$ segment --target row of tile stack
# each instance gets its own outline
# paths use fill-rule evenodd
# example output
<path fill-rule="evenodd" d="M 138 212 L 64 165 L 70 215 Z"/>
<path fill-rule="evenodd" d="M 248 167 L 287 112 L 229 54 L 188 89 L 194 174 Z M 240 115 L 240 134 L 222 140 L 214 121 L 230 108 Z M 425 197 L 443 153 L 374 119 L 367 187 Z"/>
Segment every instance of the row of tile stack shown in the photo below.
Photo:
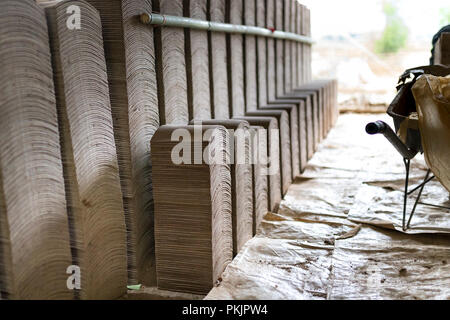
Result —
<path fill-rule="evenodd" d="M 126 285 L 139 284 L 174 291 L 207 294 L 231 260 L 253 236 L 266 212 L 275 211 L 293 180 L 300 175 L 322 140 L 337 120 L 336 81 L 311 81 L 311 46 L 305 43 L 263 37 L 144 25 L 138 18 L 143 13 L 159 13 L 227 23 L 252 25 L 310 36 L 309 10 L 294 0 L 250 0 L 246 1 L 202 0 L 106 0 L 48 1 L 39 5 L 33 0 L 0 2 L 0 72 L 3 80 L 0 87 L 0 299 L 114 299 L 126 294 Z M 194 164 L 178 162 L 173 156 L 179 145 L 172 137 L 183 132 L 193 139 L 190 149 L 183 150 L 177 155 L 201 161 Z M 79 267 L 81 283 L 69 272 Z M 244 161 L 221 161 L 232 158 Z"/>

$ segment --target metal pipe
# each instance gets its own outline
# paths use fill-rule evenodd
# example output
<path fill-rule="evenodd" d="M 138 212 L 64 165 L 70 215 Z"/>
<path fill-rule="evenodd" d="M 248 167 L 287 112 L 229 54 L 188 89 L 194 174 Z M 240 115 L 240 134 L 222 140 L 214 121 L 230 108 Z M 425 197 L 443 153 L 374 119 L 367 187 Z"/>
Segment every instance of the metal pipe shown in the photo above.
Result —
<path fill-rule="evenodd" d="M 267 37 L 295 41 L 312 45 L 314 42 L 311 38 L 293 33 L 275 30 L 275 31 L 268 29 L 259 27 L 242 25 L 238 25 L 207 21 L 194 19 L 183 17 L 157 14 L 153 13 L 144 13 L 140 15 L 140 20 L 143 24 L 150 25 L 171 27 L 188 28 L 216 32 L 242 34 Z"/>
<path fill-rule="evenodd" d="M 377 122 L 369 123 L 366 127 L 366 132 L 371 135 L 379 134 L 383 134 L 386 138 L 396 149 L 403 157 L 403 158 L 408 160 L 412 159 L 416 156 L 417 152 L 409 149 L 400 139 L 390 127 L 385 122 L 381 121 L 375 121 Z"/>
<path fill-rule="evenodd" d="M 424 188 L 426 184 L 425 181 L 420 188 L 420 190 L 415 202 L 414 206 L 412 210 L 408 221 L 406 225 L 406 229 L 405 231 L 409 229 L 411 224 L 412 219 L 416 210 L 417 206 L 418 205 L 424 189 Z M 428 169 L 427 172 L 426 176 L 424 180 L 427 181 L 431 171 L 432 170 Z"/>

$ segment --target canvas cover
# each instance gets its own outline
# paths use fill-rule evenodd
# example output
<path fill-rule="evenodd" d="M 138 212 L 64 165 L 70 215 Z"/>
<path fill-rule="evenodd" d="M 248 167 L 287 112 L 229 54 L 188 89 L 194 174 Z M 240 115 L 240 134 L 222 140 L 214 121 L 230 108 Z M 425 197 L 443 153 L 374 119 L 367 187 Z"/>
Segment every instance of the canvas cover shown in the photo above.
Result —
<path fill-rule="evenodd" d="M 446 189 L 450 191 L 450 115 L 450 76 L 444 77 L 438 77 L 430 75 L 425 75 L 418 79 L 412 89 L 416 102 L 419 119 L 419 126 L 421 134 L 425 157 L 428 166 Z"/>

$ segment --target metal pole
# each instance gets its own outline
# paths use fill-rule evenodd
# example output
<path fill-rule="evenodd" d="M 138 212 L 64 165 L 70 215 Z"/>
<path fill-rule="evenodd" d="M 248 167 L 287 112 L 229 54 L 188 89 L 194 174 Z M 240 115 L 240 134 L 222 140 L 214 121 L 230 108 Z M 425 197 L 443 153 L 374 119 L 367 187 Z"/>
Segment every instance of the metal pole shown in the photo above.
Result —
<path fill-rule="evenodd" d="M 404 195 L 403 215 L 402 226 L 403 231 L 407 231 L 406 224 L 406 213 L 407 209 L 408 191 L 409 180 L 410 168 L 410 159 L 404 158 L 404 162 L 406 170 L 405 188 Z"/>
<path fill-rule="evenodd" d="M 369 123 L 366 127 L 366 132 L 371 135 L 379 134 L 383 134 L 387 139 L 405 159 L 409 159 L 409 160 L 414 158 L 418 152 L 410 149 L 406 146 L 389 126 L 385 122 L 381 121 L 375 121 L 377 122 Z"/>
<path fill-rule="evenodd" d="M 406 229 L 409 229 L 414 214 L 418 205 L 424 189 L 426 183 L 424 182 L 420 188 L 420 190 L 415 202 L 414 206 L 410 215 L 407 225 L 406 224 Z M 427 181 L 432 170 L 428 169 L 426 176 L 424 180 L 424 181 Z"/>
<path fill-rule="evenodd" d="M 144 24 L 158 26 L 186 28 L 216 32 L 242 34 L 267 37 L 295 41 L 312 45 L 314 42 L 311 38 L 293 33 L 275 30 L 274 31 L 264 28 L 252 26 L 238 25 L 214 22 L 194 19 L 183 17 L 157 14 L 153 13 L 150 14 L 146 13 L 140 14 L 140 21 Z"/>

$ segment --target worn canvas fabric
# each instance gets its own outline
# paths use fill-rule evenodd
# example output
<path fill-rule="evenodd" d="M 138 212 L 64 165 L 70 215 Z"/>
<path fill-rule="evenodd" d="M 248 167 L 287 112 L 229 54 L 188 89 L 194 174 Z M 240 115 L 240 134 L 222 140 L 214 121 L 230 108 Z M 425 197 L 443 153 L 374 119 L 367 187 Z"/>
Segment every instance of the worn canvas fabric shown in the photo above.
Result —
<path fill-rule="evenodd" d="M 426 161 L 429 167 L 445 188 L 450 191 L 450 146 L 449 142 L 450 138 L 450 77 L 438 77 L 430 75 L 425 75 L 418 79 L 412 90 L 416 101 L 419 118 L 419 124 Z"/>

